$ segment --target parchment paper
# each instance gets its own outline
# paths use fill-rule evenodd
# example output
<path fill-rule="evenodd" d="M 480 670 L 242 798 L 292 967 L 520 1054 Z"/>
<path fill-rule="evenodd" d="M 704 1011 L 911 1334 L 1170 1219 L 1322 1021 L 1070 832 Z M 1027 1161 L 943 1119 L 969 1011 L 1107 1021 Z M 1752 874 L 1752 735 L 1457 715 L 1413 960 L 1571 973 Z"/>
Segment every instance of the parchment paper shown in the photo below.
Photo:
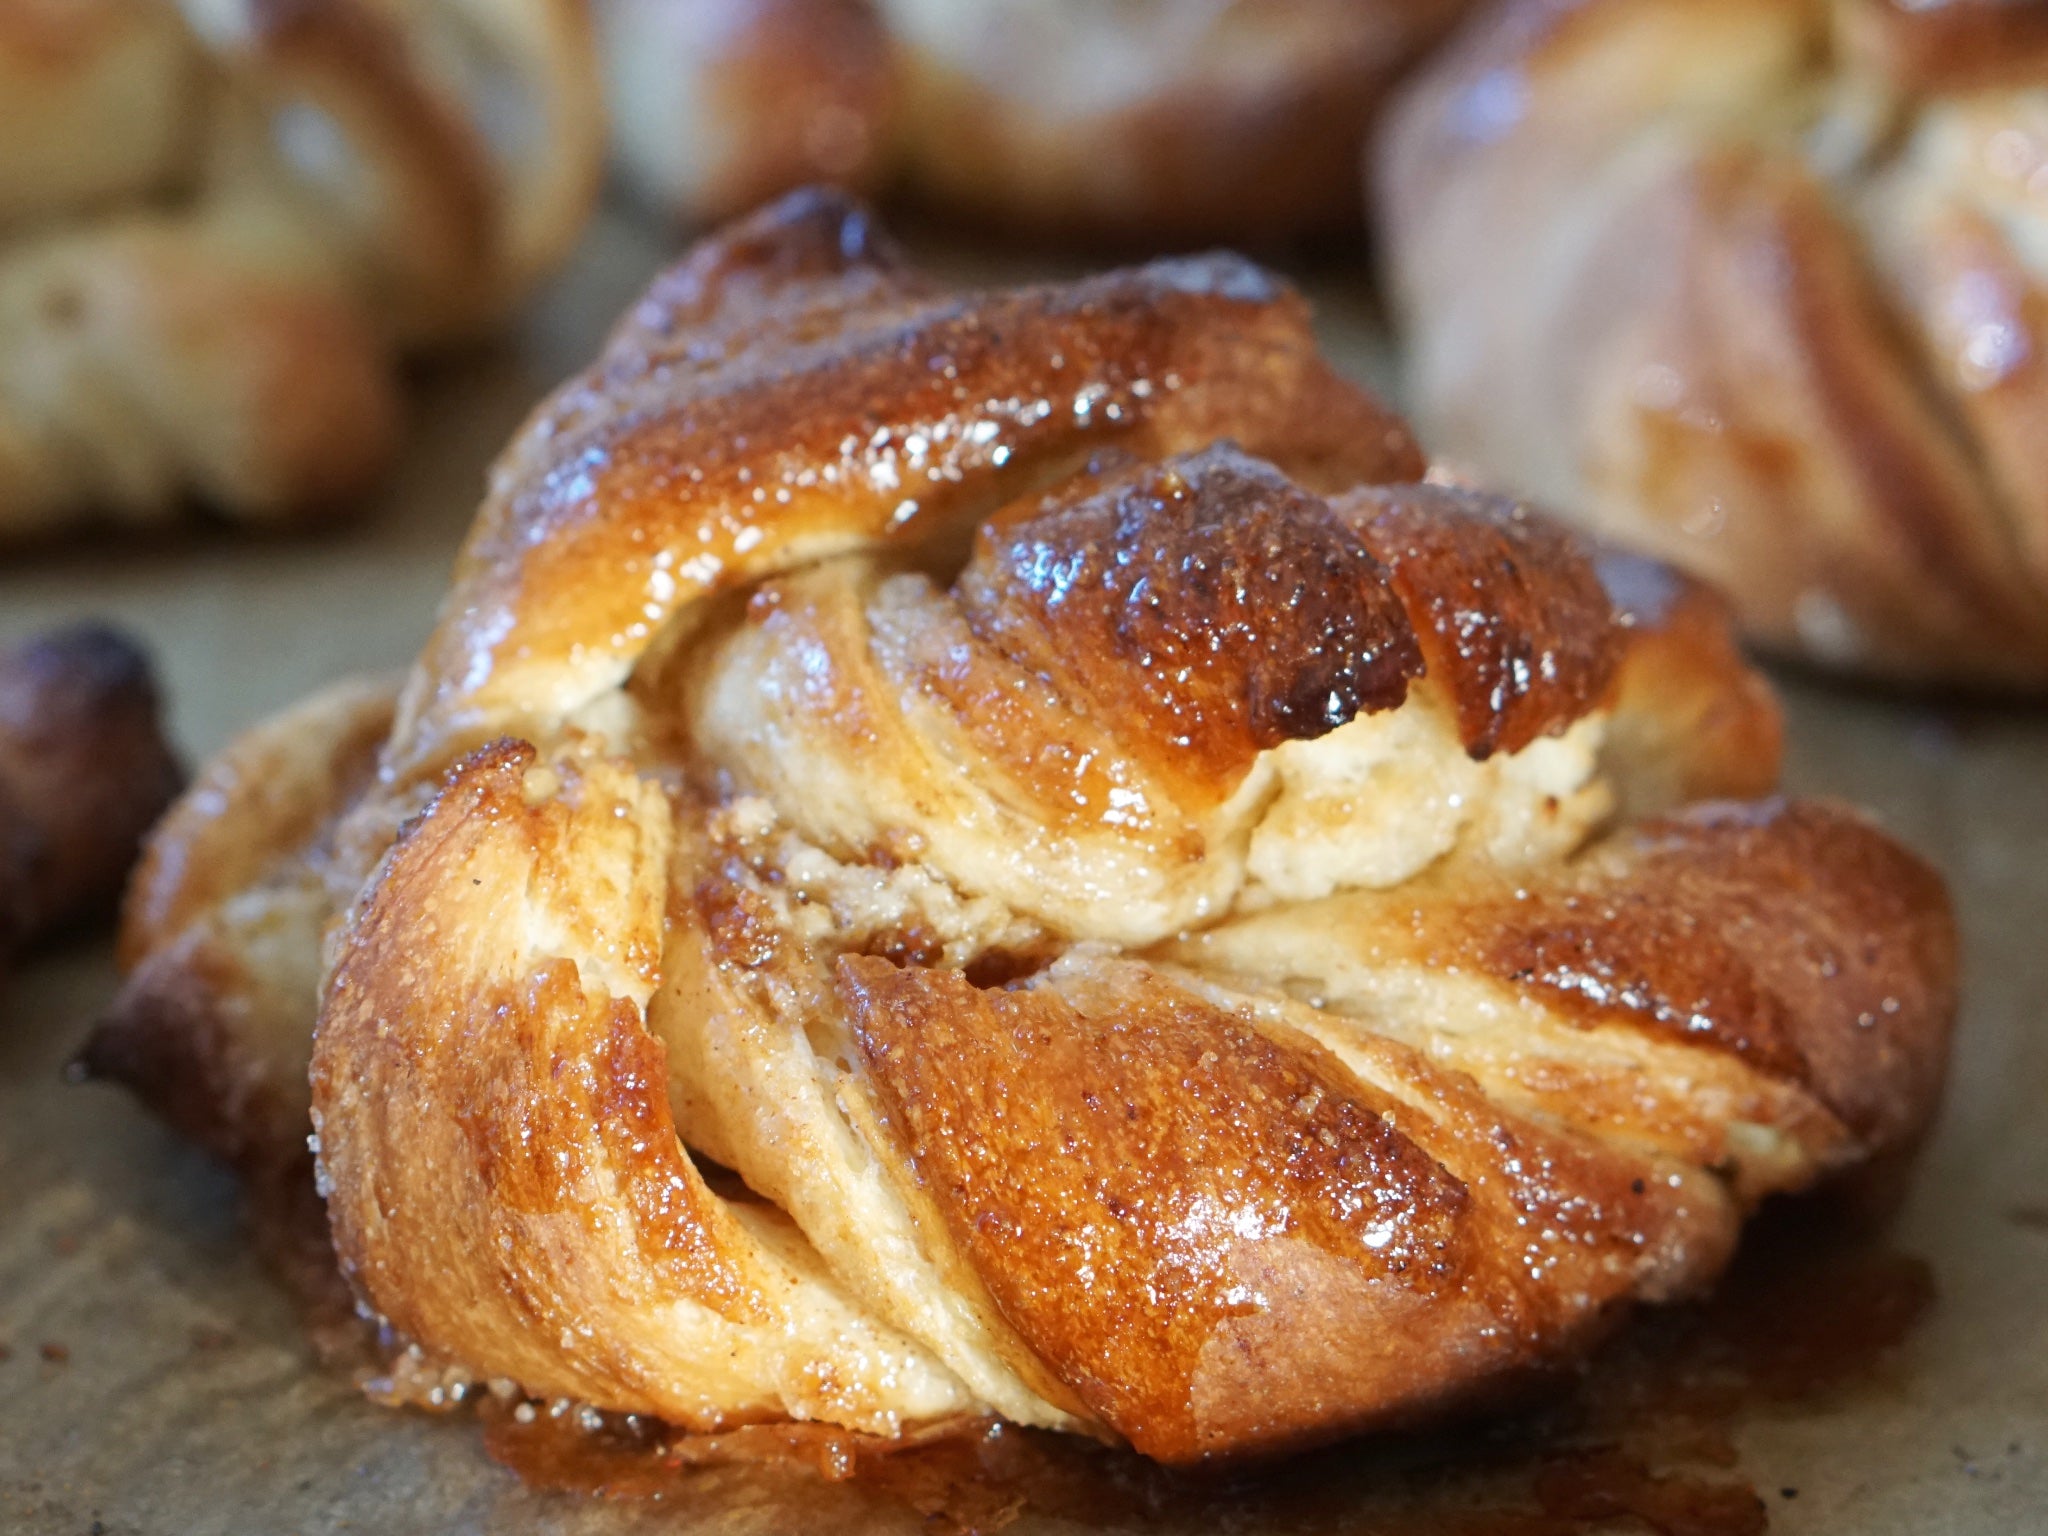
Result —
<path fill-rule="evenodd" d="M 0 1531 L 36 1534 L 486 1531 L 726 1533 L 920 1530 L 916 1511 L 864 1487 L 827 1487 L 797 1471 L 733 1468 L 702 1474 L 668 1505 L 622 1505 L 530 1491 L 485 1456 L 475 1423 L 376 1408 L 313 1363 L 293 1308 L 241 1238 L 233 1182 L 111 1089 L 66 1086 L 59 1071 L 114 982 L 103 940 L 34 961 L 0 995 L 0 1428 Z M 1874 1387 L 1816 1406 L 1755 1412 L 1738 1426 L 1742 1474 L 1767 1496 L 1772 1530 L 1790 1536 L 2048 1532 L 2048 756 L 2048 713 L 1907 700 L 1790 678 L 1793 789 L 1861 802 L 1941 864 L 1955 887 L 1967 941 L 1967 999 L 1950 1100 L 1893 1240 L 1932 1263 L 1940 1299 Z M 423 376 L 413 446 L 400 475 L 366 522 L 308 539 L 179 538 L 136 549 L 114 538 L 0 563 L 0 641 L 87 612 L 118 618 L 153 643 L 171 694 L 176 734 L 195 758 L 264 712 L 345 671 L 405 664 L 425 632 L 489 458 L 543 388 L 580 363 L 672 244 L 614 217 L 515 340 Z M 1332 349 L 1353 369 L 1378 373 L 1361 285 L 1339 273 L 1311 283 Z M 1325 1508 L 1322 1526 L 1360 1529 L 1372 1511 L 1365 1477 L 1356 1522 Z M 1027 1513 L 1014 1531 L 1102 1529 Z M 1232 1510 L 1232 1528 L 1261 1529 L 1257 1508 Z"/>

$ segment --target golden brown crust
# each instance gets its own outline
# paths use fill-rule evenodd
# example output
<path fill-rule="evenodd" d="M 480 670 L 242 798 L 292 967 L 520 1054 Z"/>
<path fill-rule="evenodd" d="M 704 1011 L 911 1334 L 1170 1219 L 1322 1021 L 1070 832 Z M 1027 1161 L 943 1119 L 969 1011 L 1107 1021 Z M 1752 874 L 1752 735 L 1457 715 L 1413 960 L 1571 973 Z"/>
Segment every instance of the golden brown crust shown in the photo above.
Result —
<path fill-rule="evenodd" d="M 618 685 L 655 634 L 704 598 L 820 555 L 867 544 L 907 544 L 948 522 L 969 519 L 1113 446 L 1160 458 L 1228 438 L 1317 488 L 1418 475 L 1421 457 L 1405 427 L 1370 397 L 1338 379 L 1316 352 L 1305 305 L 1276 279 L 1234 257 L 1169 261 L 1060 287 L 961 297 L 934 293 L 873 230 L 866 212 L 835 193 L 800 193 L 702 244 L 636 307 L 594 367 L 543 404 L 501 462 L 393 743 L 400 773 L 431 772 L 496 731 L 524 729 L 513 712 L 538 695 L 563 715 Z"/>
<path fill-rule="evenodd" d="M 1723 1172 L 1744 1200 L 1805 1184 L 1825 1173 L 1918 1141 L 1940 1101 L 1957 970 L 1955 929 L 1938 876 L 1856 816 L 1820 805 L 1771 801 L 1711 804 L 1638 823 L 1553 868 L 1512 873 L 1447 868 L 1395 890 L 1346 893 L 1289 910 L 1246 916 L 1160 950 L 1161 957 L 1228 981 L 1310 999 L 1347 1025 L 1316 1025 L 1350 1041 L 1360 1028 L 1390 1034 L 1475 1079 L 1504 1107 L 1586 1131 L 1613 1145 L 1656 1151 Z"/>
<path fill-rule="evenodd" d="M 1418 405 L 1435 444 L 1625 543 L 1693 569 L 1729 591 L 1753 636 L 1832 666 L 1908 680 L 2036 689 L 2048 674 L 2048 500 L 2028 444 L 2042 422 L 2038 322 L 2048 281 L 2024 167 L 2038 163 L 2048 72 L 2039 8 L 1964 0 L 1924 7 L 1873 0 L 1515 0 L 1475 27 L 1415 82 L 1395 116 L 1378 165 L 1396 289 L 1406 316 Z"/>
<path fill-rule="evenodd" d="M 1731 1052 L 1755 1069 L 1800 1085 L 1858 1136 L 1875 1143 L 1908 1142 L 1926 1125 L 1940 1099 L 1947 1035 L 1918 1021 L 1953 1017 L 1957 940 L 1944 888 L 1934 871 L 1857 817 L 1811 804 L 1713 805 L 1641 825 L 1555 875 L 1430 911 L 1431 964 L 1468 966 L 1543 994 L 1559 1014 L 1591 1023 L 1623 1021 Z"/>
<path fill-rule="evenodd" d="M 369 785 L 378 749 L 390 728 L 395 680 L 365 677 L 336 684 L 271 722 L 250 731 L 206 763 L 188 791 L 154 829 L 129 885 L 123 907 L 120 959 L 128 967 L 171 940 L 205 913 L 256 883 L 279 858 L 301 855 L 318 843 L 340 812 Z"/>
<path fill-rule="evenodd" d="M 964 1406 L 955 1383 L 918 1348 L 850 1308 L 798 1235 L 771 1217 L 754 1222 L 710 1190 L 674 1133 L 663 1047 L 646 1031 L 642 1009 L 660 974 L 670 818 L 660 791 L 611 763 L 566 764 L 533 783 L 534 749 L 508 741 L 462 763 L 432 807 L 403 834 L 357 912 L 325 994 L 311 1068 L 321 1175 L 344 1273 L 401 1333 L 543 1396 L 563 1396 L 711 1430 L 766 1417 L 824 1418 L 884 1433 Z M 406 957 L 436 954 L 426 969 Z"/>
<path fill-rule="evenodd" d="M 1284 1048 L 1224 1014 L 1159 988 L 1121 998 L 1113 1016 L 1089 1018 L 1050 989 L 983 993 L 957 974 L 847 958 L 839 973 L 863 1059 L 918 1174 L 1007 1319 L 1101 1419 L 1157 1459 L 1194 1461 L 1212 1444 L 1242 1446 L 1326 1425 L 1332 1381 L 1306 1380 L 1292 1348 L 1272 1352 L 1233 1338 L 1232 1319 L 1257 1315 L 1256 1291 L 1291 1288 L 1326 1339 L 1395 1335 L 1413 1312 L 1455 1292 L 1462 1256 L 1453 1243 L 1466 1192 L 1390 1124 L 1393 1101 L 1362 1089 L 1316 1048 Z M 1404 1373 L 1424 1364 L 1425 1350 L 1386 1364 Z M 1353 1376 L 1349 1389 L 1366 1396 L 1383 1384 Z"/>
<path fill-rule="evenodd" d="M 90 1033 L 70 1069 L 75 1079 L 121 1083 L 175 1130 L 234 1168 L 263 1192 L 285 1179 L 309 1179 L 307 1099 L 301 1082 L 309 1033 L 307 999 L 275 988 L 237 950 L 213 935 L 188 932 L 152 951 Z M 319 942 L 314 928 L 292 935 L 301 947 Z"/>
<path fill-rule="evenodd" d="M 1640 813 L 1710 799 L 1754 800 L 1769 794 L 1778 782 L 1784 750 L 1784 715 L 1767 681 L 1749 667 L 1737 645 L 1728 601 L 1700 582 L 1646 557 L 1604 548 L 1595 552 L 1596 565 L 1617 617 L 1630 634 L 1613 687 L 1613 725 L 1604 747 L 1620 781 L 1632 789 L 1629 808 Z"/>
<path fill-rule="evenodd" d="M 1376 1087 L 1311 1040 L 1228 1012 L 1136 967 L 1083 969 L 1022 991 L 979 991 L 956 973 L 846 959 L 839 970 L 865 1063 L 920 1179 L 1007 1318 L 1103 1420 L 1149 1456 L 1176 1463 L 1291 1447 L 1442 1408 L 1517 1365 L 1535 1365 L 1598 1324 L 1603 1304 L 1682 1231 L 1701 1264 L 1726 1242 L 1728 1214 L 1628 1159 L 1508 1116 L 1412 1056 L 1390 1062 L 1398 1084 Z M 1529 1285 L 1515 1229 L 1548 1231 L 1547 1282 Z M 1473 1141 L 1489 1137 L 1485 1179 L 1474 1179 Z"/>
<path fill-rule="evenodd" d="M 791 1214 L 832 1270 L 871 1313 L 926 1341 L 979 1399 L 1013 1421 L 1084 1430 L 1090 1422 L 1071 1392 L 996 1315 L 975 1272 L 942 1238 L 942 1223 L 906 1172 L 868 1152 L 873 1115 L 862 1085 L 838 1065 L 826 1071 L 813 1043 L 844 1034 L 827 953 L 807 942 L 788 922 L 787 889 L 764 883 L 760 849 L 716 826 L 701 844 L 685 816 L 678 828 L 683 847 L 672 870 L 663 988 L 649 1004 L 648 1025 L 670 1052 L 670 1099 L 686 1144 L 744 1176 L 751 1190 Z M 886 901 L 867 912 L 846 911 L 849 928 L 833 942 L 857 942 L 860 951 L 940 961 L 967 951 L 945 916 Z M 1012 928 L 999 939 L 1026 950 L 1043 937 Z"/>
<path fill-rule="evenodd" d="M 400 842 L 368 906 L 352 916 L 349 956 L 330 980 L 314 1067 L 321 1127 L 334 1127 L 323 1163 L 344 1271 L 388 1299 L 386 1315 L 411 1336 L 437 1339 L 466 1357 L 488 1356 L 492 1347 L 466 1348 L 475 1337 L 522 1332 L 520 1313 L 546 1304 L 532 1277 L 515 1270 L 503 1274 L 504 1292 L 447 1296 L 433 1278 L 443 1273 L 467 1286 L 471 1250 L 489 1253 L 527 1217 L 567 1214 L 589 1199 L 586 1168 L 616 1168 L 620 1193 L 636 1217 L 629 1244 L 681 1297 L 738 1317 L 765 1310 L 707 1228 L 720 1214 L 645 1089 L 666 1075 L 653 1042 L 635 1029 L 633 1004 L 582 980 L 573 961 L 543 958 L 531 972 L 462 974 L 459 997 L 442 988 L 416 998 L 392 994 L 407 979 L 393 952 L 417 944 L 439 949 L 471 914 L 418 900 L 413 882 L 445 879 L 446 866 L 483 871 L 504 842 L 559 843 L 578 835 L 566 806 L 530 804 L 522 780 L 536 759 L 532 747 L 506 742 L 470 759 L 432 810 Z M 430 1167 L 448 1183 L 423 1192 L 439 1198 L 371 1205 L 375 1167 L 358 1176 L 355 1159 L 375 1155 L 381 1145 L 387 1156 Z M 658 960 L 658 935 L 636 930 L 614 937 L 626 949 L 620 962 L 650 979 Z M 390 1024 L 403 1018 L 432 1030 L 415 1043 L 390 1038 Z M 501 1099 L 519 1109 L 508 1117 L 456 1109 Z M 486 910 L 474 918 L 507 930 L 518 925 L 518 913 Z M 583 1072 L 572 1053 L 585 1036 L 595 1071 Z M 600 916 L 572 909 L 563 915 L 574 926 Z"/>

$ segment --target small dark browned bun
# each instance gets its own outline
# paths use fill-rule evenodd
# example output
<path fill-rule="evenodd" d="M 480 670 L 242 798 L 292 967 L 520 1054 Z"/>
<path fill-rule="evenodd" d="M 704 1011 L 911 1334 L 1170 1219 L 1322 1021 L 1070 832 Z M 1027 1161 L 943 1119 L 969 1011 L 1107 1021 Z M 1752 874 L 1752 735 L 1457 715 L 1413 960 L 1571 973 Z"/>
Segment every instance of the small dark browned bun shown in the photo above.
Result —
<path fill-rule="evenodd" d="M 143 836 L 183 783 L 183 772 L 161 729 L 159 691 L 147 656 L 135 641 L 104 625 L 84 624 L 29 640 L 0 654 L 0 953 L 109 912 Z"/>

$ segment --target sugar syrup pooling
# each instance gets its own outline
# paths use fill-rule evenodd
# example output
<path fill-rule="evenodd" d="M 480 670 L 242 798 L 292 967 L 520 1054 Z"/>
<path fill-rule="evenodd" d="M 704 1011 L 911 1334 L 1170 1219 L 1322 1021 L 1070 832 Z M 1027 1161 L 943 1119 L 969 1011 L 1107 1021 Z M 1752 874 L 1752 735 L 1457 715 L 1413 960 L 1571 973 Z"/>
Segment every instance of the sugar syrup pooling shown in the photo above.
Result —
<path fill-rule="evenodd" d="M 1770 1511 L 1800 1490 L 1755 1487 L 1743 1476 L 1734 1438 L 1755 1413 L 1836 1411 L 1864 1392 L 1892 1392 L 1911 1338 L 1935 1299 L 1928 1266 L 1881 1244 L 1847 1207 L 1808 1203 L 1769 1213 L 1713 1300 L 1660 1313 L 1600 1351 L 1577 1373 L 1530 1386 L 1553 1394 L 1547 1403 L 1511 1410 L 1480 1431 L 1424 1432 L 1309 1455 L 1282 1468 L 1189 1478 L 1089 1442 L 981 1421 L 938 1427 L 905 1443 L 865 1440 L 813 1426 L 748 1431 L 726 1442 L 664 1433 L 659 1426 L 608 1419 L 594 1432 L 543 1406 L 516 1419 L 500 1408 L 486 1416 L 489 1452 L 533 1487 L 616 1499 L 702 1502 L 702 1472 L 734 1463 L 762 1468 L 783 1508 L 825 1520 L 856 1500 L 885 1513 L 907 1511 L 938 1531 L 994 1533 L 1029 1515 L 1110 1529 L 1198 1529 L 1233 1521 L 1257 1528 L 1416 1536 L 1573 1536 L 1630 1517 L 1658 1536 L 1757 1536 L 1771 1526 Z"/>

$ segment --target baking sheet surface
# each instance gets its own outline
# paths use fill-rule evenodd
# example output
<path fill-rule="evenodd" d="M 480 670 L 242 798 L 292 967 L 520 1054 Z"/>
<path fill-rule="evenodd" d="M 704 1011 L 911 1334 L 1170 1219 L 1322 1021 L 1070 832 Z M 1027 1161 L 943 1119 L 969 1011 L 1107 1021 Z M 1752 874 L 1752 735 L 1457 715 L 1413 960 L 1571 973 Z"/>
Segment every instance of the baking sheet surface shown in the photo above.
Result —
<path fill-rule="evenodd" d="M 933 1530 L 917 1502 L 868 1485 L 830 1487 L 798 1469 L 726 1468 L 696 1475 L 662 1506 L 533 1492 L 487 1457 L 475 1423 L 377 1409 L 312 1362 L 295 1310 L 242 1241 L 232 1181 L 110 1089 L 67 1087 L 59 1071 L 114 982 L 105 942 L 88 942 L 29 964 L 0 999 L 0 1531 L 32 1534 L 538 1530 L 558 1533 Z M 1966 1005 L 1947 1112 L 1888 1244 L 1930 1266 L 1937 1300 L 1895 1355 L 1851 1388 L 1736 1414 L 1737 1468 L 1786 1536 L 2048 1532 L 2048 712 L 1935 705 L 1789 679 L 1792 789 L 1858 801 L 1942 865 L 1957 893 L 1967 947 Z M 611 221 L 516 341 L 426 375 L 413 447 L 400 478 L 367 523 L 302 542 L 183 539 L 145 549 L 76 547 L 0 566 L 0 641 L 88 612 L 120 619 L 152 642 L 166 677 L 176 734 L 195 759 L 246 723 L 344 671 L 404 665 L 424 634 L 489 457 L 546 385 L 581 362 L 663 253 L 651 236 Z M 1404 1530 L 1414 1525 L 1381 1498 L 1373 1449 L 1322 1456 L 1296 1482 L 1321 1480 L 1324 1497 L 1179 1499 L 1163 1510 L 1025 1508 L 1012 1531 L 1122 1528 Z M 1350 367 L 1377 372 L 1358 290 L 1336 277 L 1314 285 L 1330 346 Z"/>

